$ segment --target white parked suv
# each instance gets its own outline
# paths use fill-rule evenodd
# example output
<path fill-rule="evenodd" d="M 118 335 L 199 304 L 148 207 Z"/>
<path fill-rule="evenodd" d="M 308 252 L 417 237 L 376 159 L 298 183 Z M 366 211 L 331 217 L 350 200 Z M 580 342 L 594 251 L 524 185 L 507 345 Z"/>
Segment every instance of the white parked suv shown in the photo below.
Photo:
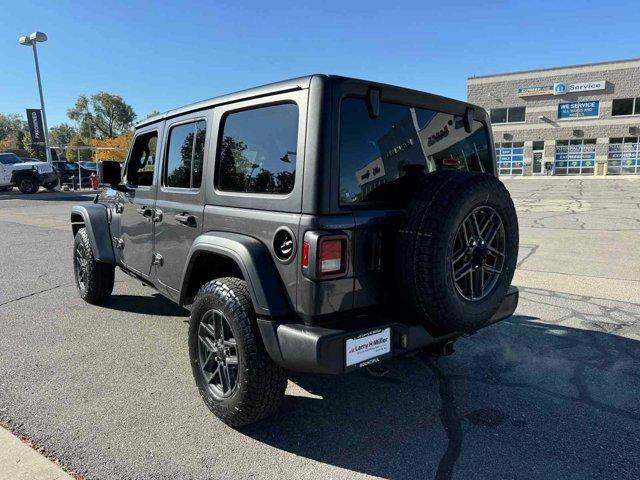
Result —
<path fill-rule="evenodd" d="M 24 162 L 14 153 L 0 153 L 0 191 L 10 191 L 15 185 L 23 193 L 36 193 L 41 185 L 49 190 L 53 190 L 57 185 L 59 178 L 49 163 L 36 161 Z"/>

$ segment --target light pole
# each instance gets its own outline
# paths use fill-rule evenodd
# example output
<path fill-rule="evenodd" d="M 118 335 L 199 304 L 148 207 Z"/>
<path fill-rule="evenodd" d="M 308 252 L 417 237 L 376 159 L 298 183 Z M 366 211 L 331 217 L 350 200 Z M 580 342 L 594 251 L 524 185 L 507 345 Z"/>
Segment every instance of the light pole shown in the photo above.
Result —
<path fill-rule="evenodd" d="M 46 34 L 42 32 L 35 32 L 27 36 L 21 36 L 19 39 L 19 44 L 27 46 L 32 46 L 34 57 L 37 80 L 39 92 L 41 107 L 43 123 L 45 145 L 46 157 L 48 163 L 51 164 L 52 160 L 48 138 L 48 131 L 42 87 L 36 45 L 39 42 L 45 42 L 47 38 Z"/>

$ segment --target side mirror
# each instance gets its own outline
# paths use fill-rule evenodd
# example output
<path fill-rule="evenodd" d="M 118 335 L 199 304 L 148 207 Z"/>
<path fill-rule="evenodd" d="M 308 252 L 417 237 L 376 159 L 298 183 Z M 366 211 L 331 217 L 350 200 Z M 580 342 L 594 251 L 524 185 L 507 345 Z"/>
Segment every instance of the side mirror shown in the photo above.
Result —
<path fill-rule="evenodd" d="M 121 168 L 122 163 L 115 161 L 102 161 L 102 181 L 107 184 L 111 185 L 113 187 L 121 184 L 122 179 Z"/>

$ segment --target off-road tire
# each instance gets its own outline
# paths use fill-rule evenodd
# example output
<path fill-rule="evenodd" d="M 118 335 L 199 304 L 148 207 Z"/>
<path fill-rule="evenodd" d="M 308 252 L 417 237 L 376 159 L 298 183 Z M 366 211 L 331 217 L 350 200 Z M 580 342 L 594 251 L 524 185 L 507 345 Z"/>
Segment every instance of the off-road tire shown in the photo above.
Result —
<path fill-rule="evenodd" d="M 1 188 L 0 186 L 0 191 L 11 191 L 13 190 L 13 186 L 2 186 Z"/>
<path fill-rule="evenodd" d="M 19 179 L 18 182 L 18 188 L 21 193 L 26 194 L 33 194 L 39 191 L 39 186 L 36 180 L 30 177 L 26 176 Z"/>
<path fill-rule="evenodd" d="M 217 417 L 229 426 L 236 428 L 253 423 L 271 415 L 277 410 L 283 398 L 287 383 L 285 370 L 273 362 L 266 351 L 260 335 L 246 282 L 238 278 L 226 277 L 210 281 L 201 287 L 192 306 L 189 330 L 189 353 L 195 382 L 206 405 Z M 237 345 L 238 367 L 237 384 L 232 394 L 226 398 L 217 398 L 211 391 L 201 371 L 198 350 L 198 334 L 201 320 L 206 313 L 214 309 L 222 312 L 231 329 Z"/>
<path fill-rule="evenodd" d="M 43 185 L 45 188 L 46 189 L 51 192 L 54 191 L 58 184 L 58 182 L 51 182 Z"/>
<path fill-rule="evenodd" d="M 73 257 L 74 275 L 77 287 L 81 298 L 87 302 L 93 304 L 101 304 L 109 298 L 113 290 L 114 285 L 115 269 L 114 265 L 97 262 L 94 257 L 86 227 L 78 230 L 75 236 Z M 86 273 L 84 281 L 81 280 L 79 272 L 80 254 L 85 264 Z"/>
<path fill-rule="evenodd" d="M 418 321 L 422 322 L 432 334 L 473 331 L 485 325 L 498 309 L 511 283 L 516 265 L 518 249 L 518 224 L 515 209 L 508 191 L 498 179 L 491 175 L 471 172 L 441 171 L 426 175 L 406 212 L 396 245 L 397 275 L 400 295 L 410 308 Z M 501 273 L 486 297 L 475 301 L 470 301 L 459 294 L 454 282 L 451 265 L 454 241 L 462 221 L 474 210 L 488 206 L 499 215 L 503 225 L 505 254 Z"/>

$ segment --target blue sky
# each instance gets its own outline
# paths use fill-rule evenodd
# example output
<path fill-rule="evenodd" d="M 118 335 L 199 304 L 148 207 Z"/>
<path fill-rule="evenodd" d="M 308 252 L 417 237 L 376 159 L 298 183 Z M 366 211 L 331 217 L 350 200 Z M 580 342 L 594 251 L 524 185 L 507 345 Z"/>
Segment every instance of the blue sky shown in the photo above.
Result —
<path fill-rule="evenodd" d="M 0 37 L 0 113 L 24 113 L 25 107 L 39 107 L 31 50 L 17 43 L 18 36 L 38 30 L 48 33 L 49 41 L 39 47 L 49 126 L 66 121 L 66 109 L 72 105 L 79 94 L 105 91 L 123 96 L 141 118 L 154 108 L 161 111 L 232 91 L 310 73 L 333 73 L 397 84 L 464 100 L 467 76 L 543 67 L 640 57 L 637 2 L 633 1 L 555 1 L 388 1 L 382 2 L 351 0 L 306 2 L 252 1 L 145 2 L 134 0 L 126 2 L 96 1 L 89 2 L 0 0 L 3 22 Z"/>

